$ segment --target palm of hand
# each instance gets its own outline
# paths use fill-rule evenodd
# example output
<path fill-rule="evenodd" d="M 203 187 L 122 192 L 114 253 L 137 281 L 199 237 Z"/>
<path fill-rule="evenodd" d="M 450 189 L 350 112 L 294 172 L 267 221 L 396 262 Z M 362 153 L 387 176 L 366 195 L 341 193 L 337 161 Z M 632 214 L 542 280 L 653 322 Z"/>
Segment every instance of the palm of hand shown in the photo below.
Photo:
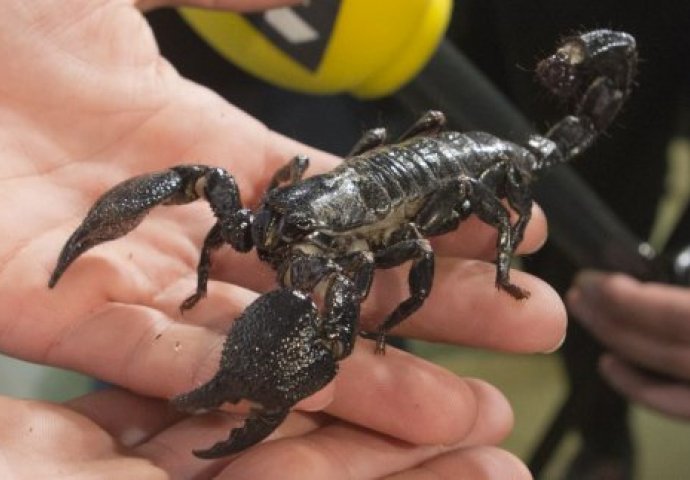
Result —
<path fill-rule="evenodd" d="M 114 248 L 76 264 L 56 291 L 48 291 L 45 283 L 58 249 L 95 197 L 118 181 L 140 173 L 163 168 L 184 158 L 222 159 L 230 150 L 251 165 L 265 164 L 265 151 L 255 147 L 268 143 L 271 134 L 254 120 L 238 111 L 229 119 L 227 106 L 209 92 L 184 80 L 159 56 L 149 28 L 140 13 L 127 4 L 108 2 L 95 9 L 90 2 L 69 2 L 62 15 L 44 15 L 19 6 L 14 13 L 23 19 L 4 14 L 4 63 L 11 66 L 8 84 L 0 97 L 4 117 L 12 118 L 4 132 L 4 159 L 0 180 L 10 207 L 2 212 L 2 224 L 11 226 L 1 254 L 5 260 L 0 279 L 9 313 L 21 316 L 23 322 L 1 328 L 4 343 L 29 358 L 89 370 L 89 366 L 80 364 L 86 345 L 75 345 L 70 338 L 98 340 L 97 327 L 88 323 L 129 310 L 133 335 L 158 335 L 169 317 L 179 318 L 178 304 L 191 290 L 199 240 L 211 220 L 203 204 L 154 214 L 137 232 L 114 244 Z M 121 344 L 121 356 L 106 345 L 92 344 L 92 362 L 109 364 L 109 369 L 125 368 L 134 353 Z M 242 132 L 242 138 L 235 137 L 207 149 L 206 138 L 219 129 Z M 262 172 L 242 172 L 240 163 L 232 170 L 248 184 L 259 179 Z M 22 24 L 34 27 L 28 43 L 11 28 Z M 218 111 L 218 119 L 204 111 L 206 121 L 195 121 L 203 107 Z M 105 372 L 91 372 L 115 380 Z M 112 356 L 103 359 L 104 347 Z M 219 122 L 208 126 L 208 118 Z M 70 359 L 70 350 L 79 354 Z"/>

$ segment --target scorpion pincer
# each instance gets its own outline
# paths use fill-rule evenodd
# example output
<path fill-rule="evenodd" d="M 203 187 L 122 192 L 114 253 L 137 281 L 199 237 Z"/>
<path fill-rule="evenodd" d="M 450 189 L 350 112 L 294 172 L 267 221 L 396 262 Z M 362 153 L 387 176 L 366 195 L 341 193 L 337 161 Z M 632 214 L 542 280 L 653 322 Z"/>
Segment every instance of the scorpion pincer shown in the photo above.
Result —
<path fill-rule="evenodd" d="M 528 224 L 532 203 L 530 185 L 542 170 L 569 160 L 587 148 L 612 121 L 630 93 L 637 62 L 635 42 L 629 34 L 607 30 L 598 30 L 565 39 L 556 53 L 537 64 L 537 77 L 552 93 L 572 104 L 574 113 L 563 118 L 544 135 L 532 135 L 522 146 L 485 133 L 445 131 L 443 113 L 428 111 L 394 144 L 385 144 L 386 131 L 380 128 L 367 131 L 342 163 L 329 172 L 303 179 L 309 159 L 299 155 L 276 172 L 255 212 L 244 207 L 234 177 L 224 169 L 203 165 L 179 165 L 167 170 L 138 176 L 120 183 L 98 199 L 64 247 L 48 285 L 53 288 L 68 266 L 89 248 L 129 233 L 156 205 L 189 203 L 201 197 L 208 202 L 217 220 L 205 238 L 199 260 L 196 292 L 180 305 L 188 310 L 206 294 L 212 252 L 227 243 L 242 253 L 256 247 L 257 255 L 276 269 L 279 288 L 257 298 L 233 324 L 224 346 L 218 373 L 204 385 L 171 400 L 181 410 L 195 412 L 246 399 L 254 406 L 243 427 L 232 430 L 229 438 L 194 454 L 207 459 L 234 453 L 259 442 L 274 430 L 298 401 L 318 391 L 336 375 L 338 362 L 350 354 L 358 333 L 377 338 L 377 350 L 382 353 L 386 333 L 420 308 L 431 291 L 434 274 L 434 255 L 427 238 L 452 231 L 471 214 L 497 229 L 496 287 L 521 300 L 529 293 L 509 281 L 510 262 Z M 369 334 L 358 328 L 360 303 L 367 297 L 375 269 L 395 267 L 410 260 L 409 295 Z M 314 303 L 315 292 L 322 292 L 320 307 Z M 510 211 L 518 218 L 511 224 Z"/>

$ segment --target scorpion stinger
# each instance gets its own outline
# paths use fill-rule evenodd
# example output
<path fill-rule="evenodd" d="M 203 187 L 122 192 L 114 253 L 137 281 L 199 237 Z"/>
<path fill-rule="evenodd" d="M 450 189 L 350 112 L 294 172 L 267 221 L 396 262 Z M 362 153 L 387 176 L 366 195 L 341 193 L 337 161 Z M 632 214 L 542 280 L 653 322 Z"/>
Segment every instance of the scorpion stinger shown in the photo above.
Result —
<path fill-rule="evenodd" d="M 334 378 L 339 362 L 352 352 L 358 333 L 376 340 L 376 352 L 383 353 L 387 333 L 423 306 L 433 288 L 434 254 L 428 238 L 455 230 L 471 214 L 497 230 L 495 286 L 517 299 L 526 299 L 530 293 L 510 281 L 511 260 L 523 238 L 533 205 L 531 185 L 542 170 L 577 156 L 609 125 L 630 93 L 637 59 L 633 37 L 621 32 L 599 30 L 566 39 L 556 53 L 539 64 L 536 74 L 554 94 L 574 104 L 574 110 L 544 135 L 532 135 L 524 146 L 487 133 L 443 131 L 444 115 L 438 111 L 427 112 L 394 144 L 385 144 L 386 132 L 380 128 L 367 131 L 348 157 L 331 171 L 303 179 L 309 159 L 299 155 L 276 171 L 257 209 L 243 209 L 235 179 L 223 169 L 206 166 L 182 166 L 129 179 L 102 195 L 64 246 L 49 284 L 52 288 L 69 265 L 88 248 L 128 233 L 155 205 L 186 203 L 204 196 L 217 217 L 201 248 L 196 293 L 183 302 L 182 309 L 192 307 L 206 292 L 212 251 L 227 243 L 242 253 L 254 247 L 259 258 L 275 269 L 279 288 L 257 298 L 232 326 L 225 343 L 218 372 L 209 382 L 172 400 L 182 410 L 195 412 L 246 399 L 253 407 L 245 426 L 232 431 L 228 439 L 196 454 L 206 459 L 232 453 L 257 443 L 270 434 L 299 400 L 316 392 Z M 407 296 L 369 332 L 359 331 L 360 304 L 367 298 L 376 269 L 392 268 L 410 261 Z M 511 223 L 511 212 L 518 218 Z"/>
<path fill-rule="evenodd" d="M 542 157 L 532 169 L 536 171 L 545 169 L 555 164 L 566 162 L 590 146 L 599 134 L 607 128 L 619 112 L 631 92 L 637 64 L 637 52 L 634 38 L 626 33 L 607 30 L 597 30 L 566 39 L 562 47 L 553 55 L 539 62 L 536 71 L 538 80 L 555 95 L 566 100 L 575 99 L 577 104 L 574 114 L 567 116 L 552 127 L 544 137 L 536 135 L 530 139 L 529 146 Z"/>

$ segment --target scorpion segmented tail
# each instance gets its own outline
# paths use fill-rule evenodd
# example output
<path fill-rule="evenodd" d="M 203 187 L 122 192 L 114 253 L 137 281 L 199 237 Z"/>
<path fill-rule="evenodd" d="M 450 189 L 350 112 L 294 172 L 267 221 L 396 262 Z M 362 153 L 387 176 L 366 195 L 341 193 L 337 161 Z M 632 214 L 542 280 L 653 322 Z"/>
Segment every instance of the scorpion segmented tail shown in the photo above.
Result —
<path fill-rule="evenodd" d="M 637 64 L 637 52 L 634 38 L 627 33 L 608 30 L 597 30 L 566 39 L 556 53 L 537 64 L 536 74 L 540 82 L 555 95 L 566 100 L 578 98 L 575 112 L 554 125 L 545 136 L 532 135 L 527 145 L 540 157 L 533 169 L 537 171 L 545 169 L 555 164 L 566 162 L 590 146 L 597 136 L 604 131 L 615 117 L 630 93 Z"/>

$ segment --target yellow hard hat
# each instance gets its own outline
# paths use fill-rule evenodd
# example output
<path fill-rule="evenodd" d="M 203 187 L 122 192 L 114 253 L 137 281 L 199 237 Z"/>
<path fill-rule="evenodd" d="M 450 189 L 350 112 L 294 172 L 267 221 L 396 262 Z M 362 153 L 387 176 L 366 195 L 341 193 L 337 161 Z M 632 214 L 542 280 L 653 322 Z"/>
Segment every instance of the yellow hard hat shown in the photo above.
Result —
<path fill-rule="evenodd" d="M 256 76 L 275 85 L 302 92 L 329 94 L 346 92 L 360 98 L 373 98 L 393 93 L 415 76 L 434 51 L 445 31 L 450 17 L 453 0 L 314 0 L 301 6 L 280 8 L 249 15 L 189 8 L 180 9 L 181 15 L 203 39 L 228 60 Z"/>

